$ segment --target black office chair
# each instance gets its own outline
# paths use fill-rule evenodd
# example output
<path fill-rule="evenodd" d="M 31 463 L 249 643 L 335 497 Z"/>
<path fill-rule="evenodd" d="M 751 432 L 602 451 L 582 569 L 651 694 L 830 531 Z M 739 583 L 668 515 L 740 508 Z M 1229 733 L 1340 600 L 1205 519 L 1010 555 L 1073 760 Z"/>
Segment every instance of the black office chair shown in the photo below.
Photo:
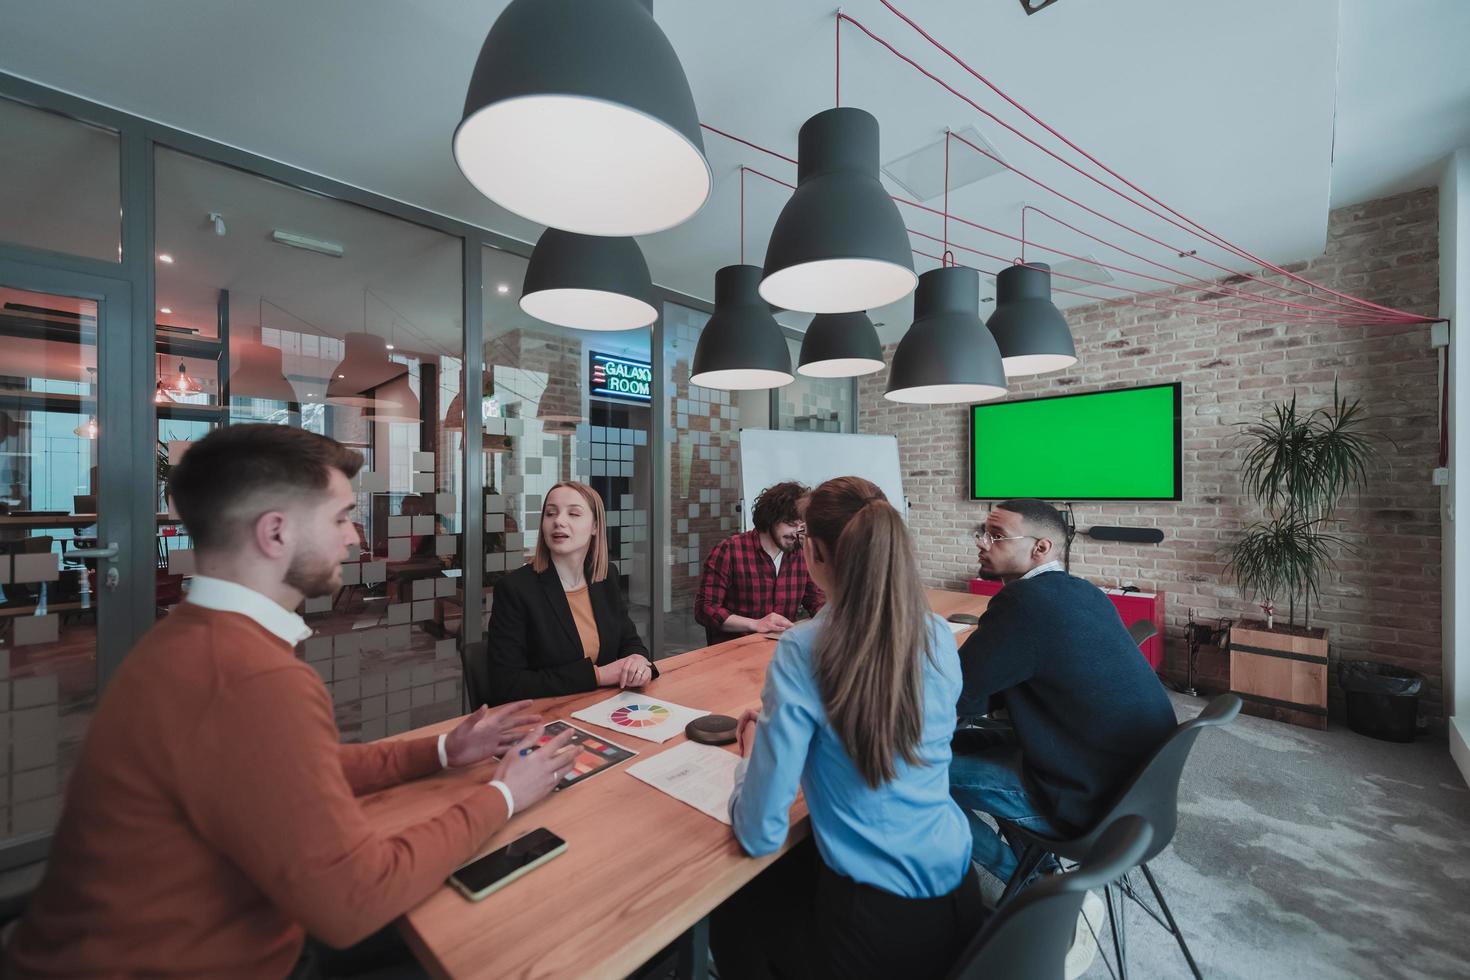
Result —
<path fill-rule="evenodd" d="M 1149 620 L 1138 620 L 1127 627 L 1129 633 L 1135 643 L 1141 647 L 1146 642 L 1154 637 L 1158 632 L 1153 622 Z"/>
<path fill-rule="evenodd" d="M 1083 863 L 1073 872 L 1048 877 L 999 909 L 963 953 L 950 974 L 950 980 L 1060 980 L 1086 892 L 1107 886 L 1137 866 L 1154 835 L 1146 820 L 1138 816 L 1126 816 L 1116 820 L 1100 835 Z"/>
<path fill-rule="evenodd" d="M 489 704 L 490 685 L 487 648 L 484 642 L 461 643 L 460 650 L 462 664 L 463 684 L 467 712 L 472 712 L 483 704 Z"/>
<path fill-rule="evenodd" d="M 1200 980 L 1201 973 L 1147 863 L 1171 843 L 1177 825 L 1178 787 L 1187 758 L 1201 730 L 1229 723 L 1240 712 L 1242 700 L 1234 694 L 1223 694 L 1211 701 L 1199 716 L 1178 726 L 1126 787 L 1118 800 L 1088 833 L 1070 840 L 1046 838 L 1005 820 L 997 821 L 1008 841 L 1026 848 L 1000 902 L 1003 906 L 1028 883 L 1042 862 L 1050 855 L 1072 861 L 1082 861 L 1112 823 L 1130 814 L 1143 817 L 1153 830 L 1152 842 L 1138 864 L 1163 915 L 1163 921 L 1138 899 L 1127 879 L 1105 889 L 1114 948 L 1121 977 L 1126 980 L 1126 937 L 1123 926 L 1123 897 L 1132 898 L 1175 937 L 1195 979 Z"/>

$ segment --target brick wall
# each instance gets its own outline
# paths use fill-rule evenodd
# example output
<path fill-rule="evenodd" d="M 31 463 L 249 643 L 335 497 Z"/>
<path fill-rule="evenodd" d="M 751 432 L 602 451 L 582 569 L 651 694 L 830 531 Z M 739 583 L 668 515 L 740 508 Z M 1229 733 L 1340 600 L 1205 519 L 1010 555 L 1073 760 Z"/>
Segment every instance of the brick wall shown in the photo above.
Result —
<path fill-rule="evenodd" d="M 1244 454 L 1235 423 L 1251 420 L 1294 393 L 1308 410 L 1329 403 L 1335 377 L 1345 395 L 1362 398 L 1382 455 L 1361 498 L 1345 500 L 1340 535 L 1357 553 L 1345 553 L 1324 583 L 1312 624 L 1329 627 L 1333 659 L 1368 657 L 1412 667 L 1430 679 L 1422 709 L 1436 721 L 1441 713 L 1441 606 L 1439 489 L 1430 484 L 1437 453 L 1437 353 L 1430 348 L 1428 326 L 1370 326 L 1212 320 L 1126 305 L 1096 305 L 1068 310 L 1080 362 L 1067 372 L 1012 382 L 1011 398 L 1176 381 L 1183 382 L 1183 500 L 1177 503 L 1077 503 L 1079 529 L 1102 523 L 1159 527 L 1167 536 L 1161 545 L 1129 546 L 1075 539 L 1072 571 L 1108 586 L 1121 582 L 1168 592 L 1165 672 L 1181 677 L 1186 656 L 1183 631 L 1189 609 L 1203 617 L 1261 615 L 1224 576 L 1223 547 L 1258 513 L 1240 485 L 1239 462 Z M 977 568 L 970 531 L 982 521 L 987 504 L 967 500 L 968 410 L 967 406 L 901 406 L 883 399 L 887 371 L 859 379 L 860 430 L 895 433 L 925 576 L 930 585 L 963 589 Z M 1322 284 L 1394 307 L 1431 314 L 1438 307 L 1437 193 L 1428 188 L 1332 212 L 1326 254 L 1288 268 Z M 1203 687 L 1226 687 L 1226 659 L 1208 647 L 1199 661 Z M 1333 712 L 1341 714 L 1334 665 Z"/>

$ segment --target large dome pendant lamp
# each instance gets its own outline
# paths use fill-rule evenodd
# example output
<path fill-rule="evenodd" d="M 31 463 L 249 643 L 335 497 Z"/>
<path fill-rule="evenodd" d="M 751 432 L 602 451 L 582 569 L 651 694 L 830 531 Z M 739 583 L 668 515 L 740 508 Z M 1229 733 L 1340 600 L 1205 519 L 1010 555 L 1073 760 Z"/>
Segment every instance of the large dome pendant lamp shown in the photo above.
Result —
<path fill-rule="evenodd" d="M 690 381 L 702 387 L 725 390 L 757 390 L 783 386 L 794 380 L 786 338 L 758 291 L 762 270 L 757 266 L 739 264 L 724 267 L 715 274 L 715 310 L 701 333 L 694 356 Z"/>
<path fill-rule="evenodd" d="M 1039 374 L 1068 368 L 1078 361 L 1072 336 L 1064 315 L 1051 301 L 1050 268 L 1046 263 L 1013 264 L 996 276 L 996 307 L 986 324 L 999 347 L 1007 377 Z"/>
<path fill-rule="evenodd" d="M 884 367 L 882 347 L 874 324 L 865 312 L 816 314 L 804 334 L 797 371 L 801 374 L 810 377 L 829 378 L 855 377 L 877 372 Z"/>
<path fill-rule="evenodd" d="M 915 298 L 915 320 L 894 352 L 885 398 L 894 402 L 928 404 L 970 403 L 1002 397 L 1008 391 L 999 348 L 979 316 L 979 282 L 976 270 L 957 266 L 946 266 L 928 271 L 920 277 Z"/>
<path fill-rule="evenodd" d="M 547 227 L 534 248 L 525 273 L 519 306 L 528 314 L 544 321 L 569 328 L 599 331 L 626 330 L 649 326 L 657 319 L 658 313 L 647 263 L 633 238 L 610 238 L 586 235 Z"/>
<path fill-rule="evenodd" d="M 677 54 L 653 18 L 652 0 L 513 0 L 490 28 L 474 68 L 452 150 L 461 171 L 478 190 L 500 206 L 537 223 L 590 235 L 621 236 L 649 234 L 676 226 L 698 212 L 713 187 L 694 100 Z"/>
<path fill-rule="evenodd" d="M 879 130 L 876 118 L 861 109 L 842 107 L 823 111 L 806 120 L 799 133 L 797 188 L 777 219 L 768 244 L 760 295 L 779 308 L 816 313 L 852 312 L 876 308 L 903 299 L 917 284 L 908 235 L 897 207 L 879 181 Z"/>

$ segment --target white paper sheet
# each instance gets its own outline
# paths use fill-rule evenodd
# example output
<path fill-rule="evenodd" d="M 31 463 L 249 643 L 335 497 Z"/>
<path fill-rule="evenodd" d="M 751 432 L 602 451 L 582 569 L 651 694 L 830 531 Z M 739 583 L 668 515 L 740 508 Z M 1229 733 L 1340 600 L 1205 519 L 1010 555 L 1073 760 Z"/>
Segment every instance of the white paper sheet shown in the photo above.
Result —
<path fill-rule="evenodd" d="M 960 633 L 972 628 L 974 624 L 965 624 L 946 621 L 953 634 L 957 635 Z"/>
<path fill-rule="evenodd" d="M 731 824 L 728 812 L 730 798 L 734 788 L 735 771 L 740 760 L 735 754 L 716 747 L 692 742 L 687 742 L 629 767 L 628 773 L 658 790 L 726 824 Z"/>
<path fill-rule="evenodd" d="M 681 706 L 634 691 L 625 691 L 613 697 L 573 713 L 572 717 L 624 734 L 659 743 L 682 733 L 689 722 L 710 712 Z"/>

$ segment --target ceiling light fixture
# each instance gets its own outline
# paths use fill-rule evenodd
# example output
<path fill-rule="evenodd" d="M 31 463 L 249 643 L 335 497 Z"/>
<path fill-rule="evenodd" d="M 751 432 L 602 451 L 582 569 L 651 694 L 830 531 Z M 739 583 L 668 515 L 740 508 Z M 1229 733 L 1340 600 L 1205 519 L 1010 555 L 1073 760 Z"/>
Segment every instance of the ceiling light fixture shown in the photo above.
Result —
<path fill-rule="evenodd" d="M 584 234 L 614 236 L 649 234 L 681 224 L 701 208 L 713 187 L 695 104 L 678 56 L 652 15 L 652 0 L 512 0 L 487 34 L 470 81 L 461 121 L 453 137 L 453 154 L 466 179 L 492 201 L 531 221 Z"/>
<path fill-rule="evenodd" d="M 502 295 L 508 294 L 510 291 L 510 285 L 501 283 L 497 287 L 497 292 Z"/>
<path fill-rule="evenodd" d="M 164 264 L 174 264 L 174 259 L 172 255 L 167 253 L 161 253 L 157 256 L 159 261 Z"/>
<path fill-rule="evenodd" d="M 769 240 L 760 295 L 779 308 L 817 313 L 851 312 L 876 308 L 900 300 L 915 288 L 916 280 L 908 234 L 897 207 L 878 179 L 879 129 L 875 117 L 862 110 L 846 107 L 825 110 L 806 120 L 799 132 L 797 189 L 781 211 Z"/>
<path fill-rule="evenodd" d="M 390 381 L 375 392 L 375 399 L 372 408 L 364 414 L 368 420 L 374 422 L 389 422 L 409 424 L 422 424 L 420 401 L 410 387 L 407 369 L 403 373 Z"/>
<path fill-rule="evenodd" d="M 273 229 L 270 237 L 275 242 L 286 246 L 314 252 L 336 258 L 341 258 L 344 253 L 344 247 L 339 243 L 310 237 L 278 229 Z"/>
<path fill-rule="evenodd" d="M 160 307 L 160 313 L 168 315 L 173 313 L 172 308 L 166 307 Z"/>
<path fill-rule="evenodd" d="M 202 391 L 202 385 L 187 374 L 184 361 L 180 359 L 177 377 L 169 384 L 170 392 L 182 396 Z"/>
<path fill-rule="evenodd" d="M 803 338 L 797 371 L 806 377 L 837 378 L 861 376 L 879 371 L 884 367 L 882 345 L 874 325 L 865 312 L 818 314 L 814 316 Z"/>
<path fill-rule="evenodd" d="M 299 401 L 295 391 L 283 372 L 281 348 L 264 345 L 258 341 L 247 341 L 238 345 L 232 353 L 231 398 L 243 397 L 258 398 L 291 404 Z"/>
<path fill-rule="evenodd" d="M 965 403 L 993 399 L 1007 394 L 1006 379 L 997 343 L 979 318 L 979 279 L 976 270 L 957 266 L 946 266 L 925 272 L 919 279 L 915 300 L 915 320 L 894 352 L 885 398 L 894 402 L 932 404 Z"/>
<path fill-rule="evenodd" d="M 715 310 L 701 332 L 694 356 L 690 381 L 702 387 L 724 390 L 750 390 L 780 387 L 793 381 L 789 348 L 785 336 L 758 292 L 762 269 L 751 265 L 731 265 L 718 270 L 715 281 Z"/>
<path fill-rule="evenodd" d="M 329 383 L 326 394 L 326 401 L 335 406 L 370 409 L 383 400 L 383 394 L 374 395 L 373 391 L 407 370 L 406 366 L 390 360 L 386 353 L 394 348 L 378 335 L 366 332 L 351 332 L 344 336 L 344 357 L 332 372 L 335 376 Z"/>
<path fill-rule="evenodd" d="M 1039 374 L 1068 368 L 1077 362 L 1075 344 L 1065 317 L 1051 300 L 1051 268 L 1046 263 L 1013 264 L 996 276 L 996 307 L 986 323 L 1003 356 L 1005 373 L 1009 377 Z"/>
<path fill-rule="evenodd" d="M 569 328 L 600 331 L 625 330 L 649 326 L 657 319 L 658 312 L 646 261 L 634 238 L 606 238 L 547 228 L 538 241 L 527 265 L 519 305 L 525 313 L 544 321 Z"/>

